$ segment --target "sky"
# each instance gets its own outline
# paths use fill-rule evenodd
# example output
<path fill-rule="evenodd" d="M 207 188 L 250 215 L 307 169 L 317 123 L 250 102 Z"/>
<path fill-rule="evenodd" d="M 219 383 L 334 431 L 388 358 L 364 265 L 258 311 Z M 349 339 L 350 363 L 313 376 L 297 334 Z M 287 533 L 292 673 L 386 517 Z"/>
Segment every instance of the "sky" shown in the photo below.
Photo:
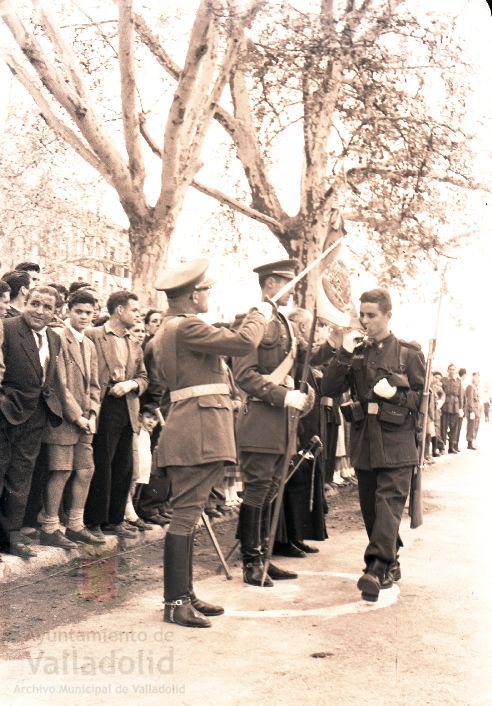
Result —
<path fill-rule="evenodd" d="M 479 225 L 479 232 L 463 244 L 455 260 L 449 261 L 446 273 L 446 290 L 443 296 L 435 360 L 436 366 L 445 369 L 450 361 L 471 371 L 477 369 L 482 371 L 482 376 L 492 384 L 492 331 L 489 302 L 492 294 L 492 237 L 490 195 L 481 192 L 475 197 L 474 215 Z M 492 184 L 491 147 L 489 136 L 492 132 L 492 71 L 489 60 L 492 41 L 492 21 L 486 0 L 435 0 L 431 3 L 412 0 L 407 4 L 426 13 L 430 6 L 435 14 L 454 14 L 458 18 L 456 29 L 465 45 L 467 54 L 474 66 L 470 115 L 476 115 L 480 142 L 475 168 L 485 182 Z M 394 304 L 393 329 L 397 335 L 409 340 L 419 340 L 426 352 L 429 338 L 435 335 L 437 310 L 436 294 L 439 287 L 444 262 L 440 271 L 435 273 L 433 281 L 424 282 L 418 295 L 392 292 Z M 232 258 L 225 265 L 214 263 L 212 267 L 221 279 L 226 300 L 232 301 L 227 292 L 237 291 L 239 282 L 243 294 L 232 306 L 240 308 L 257 295 L 256 279 L 249 273 L 240 273 L 239 278 Z M 251 245 L 251 266 L 282 256 L 282 250 L 273 237 L 265 240 L 261 232 L 254 236 Z M 6 108 L 10 82 L 9 75 L 0 59 L 0 134 Z M 353 284 L 355 302 L 363 289 L 378 284 L 361 271 Z M 125 224 L 121 209 L 112 196 L 107 197 L 107 212 L 120 224 Z M 184 232 L 193 232 L 196 213 L 192 205 L 189 211 L 194 215 L 186 217 L 186 207 L 180 220 L 180 229 Z M 190 207 L 191 202 L 200 203 L 205 214 L 214 205 L 192 191 L 185 205 Z M 177 240 L 170 253 L 171 259 L 180 259 L 185 248 Z M 226 315 L 232 314 L 216 296 L 213 306 L 221 308 Z M 188 0 L 182 0 L 181 5 L 186 5 Z"/>

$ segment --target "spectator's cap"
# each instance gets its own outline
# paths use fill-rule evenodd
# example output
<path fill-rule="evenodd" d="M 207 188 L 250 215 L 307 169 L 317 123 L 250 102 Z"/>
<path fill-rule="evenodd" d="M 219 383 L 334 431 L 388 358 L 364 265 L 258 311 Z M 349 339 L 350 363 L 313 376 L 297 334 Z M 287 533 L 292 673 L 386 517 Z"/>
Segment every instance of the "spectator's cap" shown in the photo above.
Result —
<path fill-rule="evenodd" d="M 158 290 L 163 290 L 169 298 L 175 298 L 187 293 L 197 290 L 210 288 L 214 283 L 211 279 L 206 277 L 206 272 L 209 266 L 209 261 L 205 258 L 198 258 L 181 264 L 174 268 L 166 270 L 159 277 L 155 288 Z"/>
<path fill-rule="evenodd" d="M 296 270 L 299 263 L 295 260 L 290 259 L 288 260 L 283 260 L 270 263 L 256 267 L 253 271 L 261 278 L 272 275 L 279 276 L 291 280 L 296 276 Z"/>

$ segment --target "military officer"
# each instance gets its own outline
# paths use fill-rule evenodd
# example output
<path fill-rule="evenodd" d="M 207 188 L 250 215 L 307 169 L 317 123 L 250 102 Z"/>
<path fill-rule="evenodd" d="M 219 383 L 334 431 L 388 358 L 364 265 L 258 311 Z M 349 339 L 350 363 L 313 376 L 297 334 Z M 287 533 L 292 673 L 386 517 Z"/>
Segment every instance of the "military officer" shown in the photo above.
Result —
<path fill-rule="evenodd" d="M 210 627 L 207 616 L 223 614 L 223 608 L 200 601 L 193 590 L 192 572 L 193 532 L 212 488 L 222 483 L 225 464 L 237 464 L 233 410 L 228 372 L 222 356 L 243 356 L 251 353 L 259 343 L 272 312 L 272 307 L 262 302 L 247 315 L 240 331 L 234 332 L 222 327 L 209 326 L 198 315 L 208 311 L 209 291 L 213 283 L 206 275 L 207 259 L 195 259 L 163 273 L 155 287 L 166 292 L 169 307 L 154 338 L 154 353 L 157 369 L 169 390 L 170 408 L 159 439 L 157 462 L 159 467 L 166 467 L 171 483 L 172 519 L 165 539 L 164 558 L 164 621 L 188 627 Z"/>
<path fill-rule="evenodd" d="M 296 449 L 289 449 L 288 417 L 290 409 L 304 410 L 308 403 L 307 396 L 294 388 L 293 372 L 295 368 L 296 352 L 295 341 L 286 318 L 276 310 L 266 329 L 259 346 L 244 356 L 233 361 L 233 367 L 236 383 L 247 394 L 245 405 L 239 415 L 237 429 L 244 488 L 243 502 L 240 508 L 238 535 L 241 545 L 244 582 L 260 587 L 263 571 L 263 557 L 268 546 L 272 502 L 276 496 L 285 455 L 294 453 Z M 263 300 L 268 301 L 295 276 L 296 260 L 283 260 L 257 267 L 254 271 L 258 275 Z M 297 573 L 282 570 L 270 563 L 263 586 L 273 587 L 272 579 L 297 579 Z M 289 292 L 276 302 L 281 306 L 287 304 L 289 297 Z"/>
<path fill-rule="evenodd" d="M 334 397 L 349 389 L 353 400 L 346 412 L 351 420 L 350 457 L 357 474 L 361 511 L 369 539 L 364 558 L 366 567 L 357 584 L 364 600 L 377 601 L 380 589 L 388 587 L 401 576 L 397 552 L 402 544 L 398 533 L 402 515 L 410 485 L 413 468 L 418 462 L 416 438 L 416 427 L 425 375 L 424 358 L 418 345 L 397 339 L 389 329 L 392 307 L 390 295 L 385 289 L 378 288 L 362 293 L 359 318 L 368 340 L 357 344 L 359 333 L 354 331 L 344 334 L 341 349 L 326 367 L 322 388 L 323 394 Z"/>

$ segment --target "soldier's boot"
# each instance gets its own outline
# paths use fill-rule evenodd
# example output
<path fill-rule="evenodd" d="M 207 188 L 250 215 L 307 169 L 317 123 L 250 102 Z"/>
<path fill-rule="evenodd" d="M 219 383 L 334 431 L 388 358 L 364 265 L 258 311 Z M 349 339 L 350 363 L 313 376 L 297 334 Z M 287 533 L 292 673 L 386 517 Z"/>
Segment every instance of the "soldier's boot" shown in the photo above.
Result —
<path fill-rule="evenodd" d="M 395 559 L 387 568 L 386 573 L 381 583 L 381 588 L 383 589 L 390 588 L 393 584 L 401 579 L 401 569 L 398 554 Z"/>
<path fill-rule="evenodd" d="M 376 602 L 378 599 L 379 593 L 382 588 L 382 583 L 385 577 L 387 569 L 387 564 L 377 559 L 373 559 L 368 565 L 357 583 L 357 588 L 362 592 L 362 599 L 371 602 Z"/>
<path fill-rule="evenodd" d="M 168 532 L 165 539 L 164 554 L 164 622 L 173 623 L 186 627 L 193 627 L 202 628 L 211 626 L 210 621 L 193 606 L 189 593 L 190 578 L 189 573 L 189 543 L 194 541 L 191 535 L 184 536 L 172 534 Z"/>
<path fill-rule="evenodd" d="M 224 613 L 224 608 L 220 606 L 207 603 L 199 599 L 194 592 L 193 585 L 193 560 L 194 536 L 191 535 L 188 552 L 189 570 L 189 587 L 188 594 L 190 598 L 191 604 L 198 612 L 205 616 L 217 616 Z"/>
<path fill-rule="evenodd" d="M 264 561 L 267 554 L 270 535 L 271 521 L 271 504 L 270 504 L 262 508 L 260 528 L 261 549 L 263 561 Z M 282 569 L 269 561 L 267 573 L 270 578 L 274 580 L 283 580 L 296 579 L 298 578 L 298 574 L 294 572 Z"/>
<path fill-rule="evenodd" d="M 245 583 L 255 586 L 262 586 L 263 566 L 260 543 L 260 526 L 261 508 L 255 507 L 242 503 L 240 507 L 238 529 L 238 535 L 240 540 L 243 565 L 243 579 Z M 263 587 L 272 587 L 274 584 L 267 574 L 263 583 Z"/>

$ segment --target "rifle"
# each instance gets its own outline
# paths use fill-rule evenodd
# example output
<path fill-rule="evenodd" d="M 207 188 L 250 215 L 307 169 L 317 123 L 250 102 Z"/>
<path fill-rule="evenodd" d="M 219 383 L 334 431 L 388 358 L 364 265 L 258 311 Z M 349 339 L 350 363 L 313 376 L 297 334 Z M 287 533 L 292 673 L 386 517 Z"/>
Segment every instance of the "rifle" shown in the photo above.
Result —
<path fill-rule="evenodd" d="M 433 359 L 436 346 L 438 329 L 443 296 L 445 287 L 445 276 L 447 267 L 447 263 L 443 269 L 441 287 L 438 304 L 434 337 L 430 339 L 425 372 L 424 385 L 419 412 L 421 426 L 418 437 L 419 443 L 419 452 L 418 465 L 414 468 L 411 481 L 409 503 L 409 514 L 411 519 L 410 526 L 412 529 L 417 528 L 423 523 L 423 504 L 422 481 L 422 472 L 424 465 L 426 432 L 428 419 L 428 411 L 430 392 L 430 383 Z"/>
<path fill-rule="evenodd" d="M 288 473 L 290 464 L 290 460 L 289 450 L 293 447 L 293 442 L 297 437 L 297 432 L 300 415 L 300 411 L 296 409 L 290 409 L 290 423 L 288 443 L 283 465 L 279 485 L 279 489 L 275 501 L 273 516 L 271 523 L 269 541 L 264 563 L 261 584 L 263 586 L 266 577 L 272 554 L 283 498 L 285 486 L 288 478 Z M 308 379 L 310 362 L 314 340 L 317 318 L 316 305 L 313 311 L 313 318 L 308 341 L 299 388 L 301 392 L 306 393 L 308 388 L 307 377 Z"/>

